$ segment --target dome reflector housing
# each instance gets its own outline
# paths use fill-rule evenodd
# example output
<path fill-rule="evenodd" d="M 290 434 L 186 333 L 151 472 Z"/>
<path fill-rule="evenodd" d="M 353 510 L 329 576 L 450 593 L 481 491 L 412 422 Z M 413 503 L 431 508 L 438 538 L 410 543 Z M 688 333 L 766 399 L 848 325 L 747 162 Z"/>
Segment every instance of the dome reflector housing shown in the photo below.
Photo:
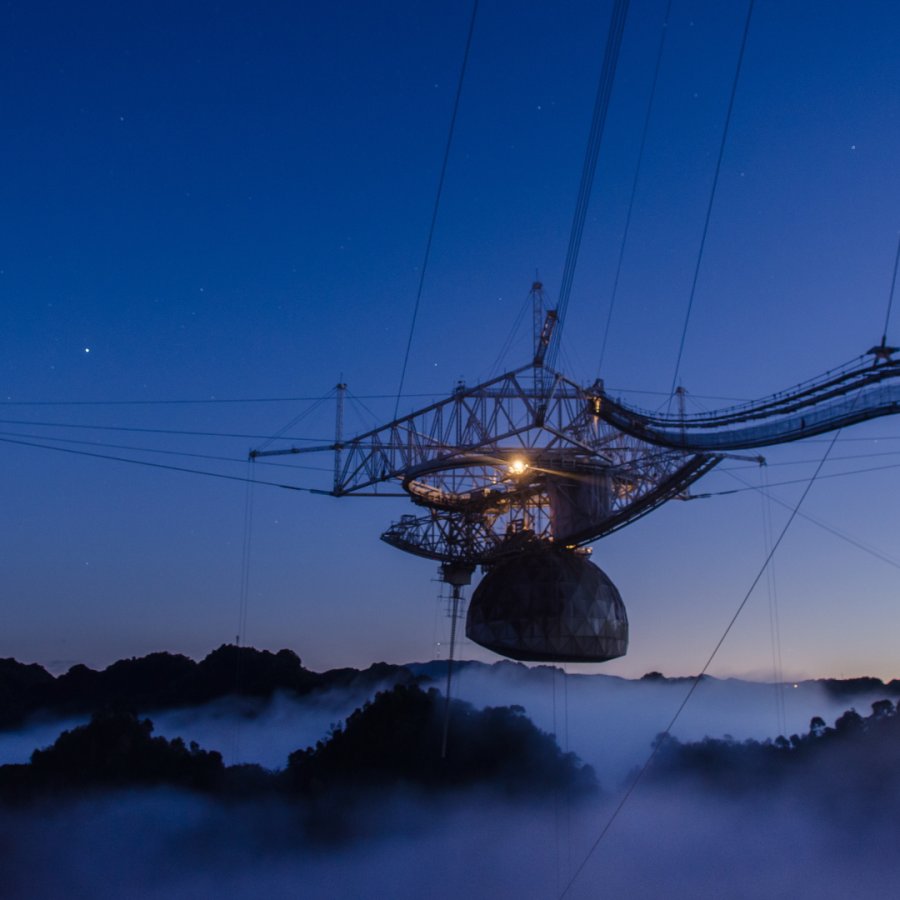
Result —
<path fill-rule="evenodd" d="M 567 662 L 600 662 L 626 655 L 628 642 L 628 624 L 626 611 L 618 590 L 602 570 L 583 555 L 555 548 L 536 547 L 517 554 L 491 568 L 473 594 L 467 615 L 466 634 L 471 640 L 498 654 L 522 661 Z"/>

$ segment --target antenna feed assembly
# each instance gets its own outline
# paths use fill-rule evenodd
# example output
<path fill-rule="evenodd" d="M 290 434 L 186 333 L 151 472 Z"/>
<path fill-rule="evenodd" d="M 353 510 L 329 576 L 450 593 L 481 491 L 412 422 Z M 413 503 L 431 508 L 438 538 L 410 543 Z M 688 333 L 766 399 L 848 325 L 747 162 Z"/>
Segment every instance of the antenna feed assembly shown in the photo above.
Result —
<path fill-rule="evenodd" d="M 469 584 L 477 563 L 487 571 L 471 599 L 465 633 L 473 641 L 497 653 L 519 660 L 598 662 L 624 655 L 628 645 L 628 620 L 621 597 L 610 579 L 566 538 L 609 510 L 609 464 L 593 461 L 584 453 L 532 447 L 528 452 L 503 447 L 492 454 L 461 453 L 417 467 L 402 482 L 414 503 L 431 511 L 424 517 L 407 516 L 381 536 L 390 544 L 425 557 L 456 557 L 441 564 L 441 579 L 453 587 L 456 598 L 459 587 Z"/>
<path fill-rule="evenodd" d="M 402 516 L 381 535 L 393 547 L 441 563 L 442 579 L 456 589 L 468 584 L 477 566 L 487 573 L 471 599 L 466 634 L 481 645 L 518 660 L 601 661 L 623 654 L 627 646 L 627 618 L 617 591 L 604 573 L 588 559 L 586 544 L 621 527 L 681 491 L 718 461 L 707 456 L 653 448 L 598 420 L 592 412 L 592 393 L 552 370 L 530 364 L 475 386 L 457 385 L 450 397 L 359 436 L 341 440 L 342 457 L 335 481 L 336 495 L 371 494 L 373 486 L 391 482 L 402 488 L 419 512 Z"/>
<path fill-rule="evenodd" d="M 689 486 L 734 452 L 802 439 L 876 417 L 900 412 L 900 360 L 863 358 L 760 401 L 689 415 L 681 408 L 671 413 L 641 411 L 609 396 L 600 380 L 586 388 L 544 365 L 529 364 L 472 387 L 459 382 L 449 397 L 353 437 L 343 436 L 340 415 L 333 445 L 262 451 L 255 455 L 332 451 L 335 455 L 333 496 L 406 496 L 416 508 L 386 529 L 381 538 L 391 546 L 441 564 L 442 578 L 457 596 L 479 566 L 486 574 L 471 597 L 466 632 L 473 641 L 504 655 L 523 660 L 597 662 L 621 656 L 627 649 L 628 624 L 621 598 L 609 578 L 588 559 L 588 544 L 633 522 L 671 499 L 684 498 Z"/>

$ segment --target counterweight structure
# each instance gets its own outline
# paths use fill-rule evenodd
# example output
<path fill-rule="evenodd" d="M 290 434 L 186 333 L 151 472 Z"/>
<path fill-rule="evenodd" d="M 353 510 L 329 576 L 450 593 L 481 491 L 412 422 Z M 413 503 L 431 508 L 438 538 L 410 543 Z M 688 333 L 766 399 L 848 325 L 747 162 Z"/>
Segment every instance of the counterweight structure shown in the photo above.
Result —
<path fill-rule="evenodd" d="M 399 486 L 418 511 L 402 516 L 381 535 L 389 545 L 441 564 L 444 579 L 453 587 L 455 601 L 478 565 L 487 573 L 471 600 L 466 629 L 469 638 L 503 655 L 530 660 L 601 661 L 625 654 L 629 627 L 619 593 L 605 575 L 587 559 L 588 544 L 627 525 L 671 499 L 684 496 L 689 486 L 731 452 L 801 439 L 900 410 L 900 364 L 891 359 L 895 349 L 882 344 L 850 364 L 804 384 L 756 402 L 700 415 L 658 414 L 637 410 L 608 395 L 601 380 L 585 388 L 543 364 L 556 316 L 551 310 L 535 333 L 536 353 L 531 363 L 475 386 L 458 385 L 449 397 L 354 437 L 342 438 L 340 414 L 336 442 L 326 447 L 263 451 L 252 456 L 332 450 L 335 456 L 332 496 L 396 496 Z M 339 410 L 345 386 L 339 385 Z"/>

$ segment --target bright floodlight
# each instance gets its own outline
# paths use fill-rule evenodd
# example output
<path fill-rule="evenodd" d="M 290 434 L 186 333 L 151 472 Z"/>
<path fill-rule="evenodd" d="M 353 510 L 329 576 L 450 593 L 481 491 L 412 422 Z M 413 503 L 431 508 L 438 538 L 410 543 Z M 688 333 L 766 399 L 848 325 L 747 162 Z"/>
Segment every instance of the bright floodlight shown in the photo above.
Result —
<path fill-rule="evenodd" d="M 508 468 L 510 473 L 515 476 L 522 475 L 528 468 L 528 463 L 522 458 L 518 457 L 511 460 Z"/>

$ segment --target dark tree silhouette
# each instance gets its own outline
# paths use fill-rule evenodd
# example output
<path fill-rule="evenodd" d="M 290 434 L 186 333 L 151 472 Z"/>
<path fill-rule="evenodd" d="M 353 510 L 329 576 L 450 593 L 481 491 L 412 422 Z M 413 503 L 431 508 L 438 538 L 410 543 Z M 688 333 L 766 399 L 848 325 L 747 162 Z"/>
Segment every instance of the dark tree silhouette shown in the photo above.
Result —
<path fill-rule="evenodd" d="M 441 758 L 443 698 L 435 689 L 424 691 L 413 685 L 402 685 L 381 693 L 348 718 L 345 726 L 334 729 L 329 738 L 310 749 L 294 753 L 289 757 L 288 776 L 294 787 L 307 793 L 336 785 L 387 785 L 403 783 L 429 789 L 468 786 L 479 784 L 494 786 L 508 793 L 538 795 L 565 788 L 576 791 L 593 791 L 597 786 L 592 768 L 582 765 L 574 755 L 562 753 L 552 736 L 538 730 L 517 706 L 475 710 L 471 705 L 458 701 L 451 702 L 450 747 L 446 760 Z"/>
<path fill-rule="evenodd" d="M 224 644 L 198 663 L 182 655 L 162 652 L 116 662 L 101 672 L 79 664 L 57 678 L 36 665 L 27 666 L 12 660 L 0 660 L 0 728 L 16 727 L 26 717 L 39 711 L 63 715 L 90 713 L 112 708 L 150 711 L 198 705 L 231 695 L 242 695 L 265 700 L 278 691 L 301 696 L 338 687 L 363 689 L 388 682 L 411 683 L 417 679 L 405 667 L 380 663 L 363 670 L 340 669 L 318 674 L 304 668 L 298 654 L 285 648 L 276 653 Z"/>
<path fill-rule="evenodd" d="M 33 752 L 31 760 L 31 779 L 35 785 L 56 786 L 71 788 L 168 784 L 207 790 L 216 787 L 224 770 L 221 754 L 202 750 L 194 742 L 188 748 L 180 738 L 172 740 L 152 736 L 153 723 L 129 713 L 116 712 L 95 715 L 89 724 L 62 733 L 51 747 Z"/>
<path fill-rule="evenodd" d="M 726 791 L 752 791 L 788 781 L 799 789 L 802 785 L 817 801 L 835 808 L 839 806 L 865 808 L 866 803 L 880 809 L 895 808 L 886 802 L 886 798 L 894 797 L 893 803 L 900 799 L 900 718 L 892 701 L 885 699 L 873 703 L 871 716 L 863 717 L 854 709 L 846 710 L 830 728 L 820 716 L 812 717 L 808 734 L 759 742 L 705 739 L 699 742 L 683 743 L 669 736 L 661 738 L 649 775 L 658 781 L 674 782 L 687 779 Z"/>
<path fill-rule="evenodd" d="M 45 690 L 55 683 L 53 676 L 40 666 L 36 664 L 27 665 L 10 658 L 0 659 L 0 728 L 14 727 L 27 715 L 32 711 L 35 700 Z"/>

